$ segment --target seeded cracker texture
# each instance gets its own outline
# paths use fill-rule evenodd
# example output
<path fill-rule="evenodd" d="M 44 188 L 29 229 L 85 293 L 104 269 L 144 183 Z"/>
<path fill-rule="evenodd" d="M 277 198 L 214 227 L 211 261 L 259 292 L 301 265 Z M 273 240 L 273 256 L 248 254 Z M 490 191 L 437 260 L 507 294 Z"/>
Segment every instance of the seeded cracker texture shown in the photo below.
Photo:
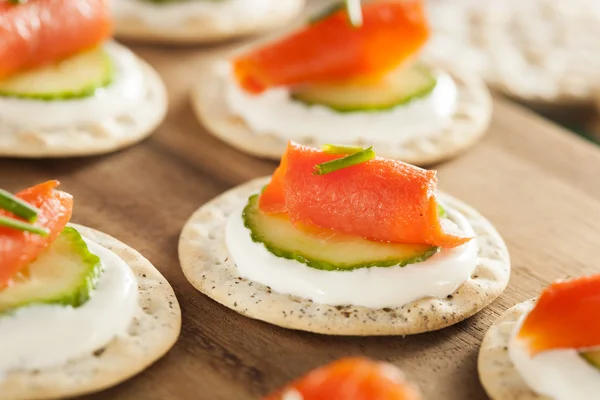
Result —
<path fill-rule="evenodd" d="M 139 304 L 130 327 L 126 335 L 115 339 L 104 347 L 97 349 L 87 357 L 74 360 L 61 367 L 32 371 L 12 372 L 0 379 L 0 400 L 36 400 L 65 398 L 103 390 L 122 382 L 139 373 L 163 356 L 174 344 L 179 336 L 181 325 L 181 310 L 171 286 L 152 264 L 136 251 L 112 237 L 87 227 L 72 224 L 83 236 L 112 251 L 120 257 L 131 267 L 137 280 L 139 289 Z"/>
<path fill-rule="evenodd" d="M 259 283 L 247 280 L 239 276 L 236 267 L 229 256 L 224 239 L 226 221 L 231 214 L 242 206 L 251 194 L 256 193 L 267 183 L 269 178 L 260 178 L 226 192 L 197 210 L 186 223 L 181 235 L 179 245 L 179 256 L 185 276 L 199 291 L 240 314 L 283 327 L 331 335 L 407 335 L 437 330 L 457 323 L 473 315 L 488 305 L 501 294 L 507 285 L 510 273 L 510 263 L 507 249 L 502 239 L 489 222 L 467 205 L 447 195 L 439 195 L 445 205 L 462 213 L 472 225 L 477 235 L 480 261 L 472 277 L 453 294 L 445 298 L 424 298 L 401 307 L 377 309 L 353 306 L 330 306 L 316 303 L 299 297 L 278 293 Z"/>
<path fill-rule="evenodd" d="M 48 129 L 33 129 L 11 125 L 4 121 L 0 120 L 0 156 L 5 157 L 40 158 L 57 158 L 94 155 L 112 152 L 139 142 L 151 134 L 162 121 L 167 111 L 167 97 L 165 88 L 161 79 L 154 69 L 139 58 L 140 71 L 145 77 L 145 93 L 141 102 L 136 108 L 107 119 L 88 124 L 64 126 Z M 115 43 L 110 43 L 115 47 L 122 47 Z"/>
<path fill-rule="evenodd" d="M 527 385 L 515 368 L 509 357 L 508 350 L 509 341 L 521 316 L 528 312 L 533 308 L 535 300 L 529 300 L 511 308 L 501 315 L 498 319 L 490 328 L 483 339 L 478 360 L 478 368 L 480 380 L 489 396 L 494 400 L 551 400 L 550 398 L 534 393 Z"/>
<path fill-rule="evenodd" d="M 260 16 L 238 13 L 236 18 L 232 19 L 231 15 L 220 15 L 208 17 L 204 16 L 187 15 L 178 25 L 154 26 L 147 24 L 143 19 L 131 16 L 121 15 L 116 4 L 113 14 L 115 19 L 117 37 L 141 42 L 186 44 L 197 43 L 207 43 L 225 40 L 248 35 L 262 33 L 285 25 L 298 16 L 304 7 L 306 0 L 273 0 Z"/>
<path fill-rule="evenodd" d="M 600 39 L 600 2 L 593 0 L 558 1 L 554 0 L 513 0 L 491 1 L 465 0 L 429 0 L 428 5 L 430 23 L 433 33 L 424 53 L 428 59 L 444 62 L 482 76 L 491 87 L 518 99 L 541 104 L 547 103 L 567 105 L 592 102 L 600 86 Z"/>
<path fill-rule="evenodd" d="M 473 75 L 450 70 L 441 67 L 451 75 L 457 86 L 458 92 L 457 108 L 448 127 L 430 136 L 418 136 L 403 144 L 356 141 L 350 144 L 366 147 L 372 145 L 379 156 L 397 159 L 416 165 L 428 165 L 452 158 L 473 145 L 483 136 L 488 127 L 491 115 L 492 105 L 489 93 L 482 81 Z M 271 135 L 260 135 L 252 132 L 241 116 L 234 114 L 227 105 L 224 87 L 227 68 L 223 68 L 225 60 L 206 64 L 204 69 L 197 75 L 199 80 L 192 94 L 192 103 L 196 114 L 211 134 L 238 149 L 256 156 L 271 159 L 279 159 L 286 148 L 287 140 Z M 294 138 L 296 142 L 309 146 L 316 147 L 325 144 L 309 132 L 303 137 Z M 397 127 L 403 128 L 400 122 Z M 389 140 L 393 140 L 393 132 Z"/>

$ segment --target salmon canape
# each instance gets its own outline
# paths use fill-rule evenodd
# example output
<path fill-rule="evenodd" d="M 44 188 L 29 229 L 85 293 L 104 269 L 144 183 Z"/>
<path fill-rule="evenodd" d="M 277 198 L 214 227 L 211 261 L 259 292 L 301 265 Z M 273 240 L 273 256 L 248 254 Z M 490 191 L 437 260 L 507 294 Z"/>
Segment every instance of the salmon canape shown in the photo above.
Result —
<path fill-rule="evenodd" d="M 270 179 L 259 179 L 227 192 L 198 210 L 187 223 L 180 238 L 179 253 L 184 273 L 196 288 L 214 299 L 247 316 L 290 328 L 330 334 L 375 335 L 405 335 L 440 329 L 469 317 L 486 306 L 502 292 L 507 284 L 510 268 L 507 250 L 501 238 L 487 221 L 464 203 L 437 191 L 437 174 L 396 160 L 377 157 L 373 149 L 329 144 L 318 150 L 290 142 L 278 168 Z"/>
<path fill-rule="evenodd" d="M 201 74 L 192 98 L 196 112 L 210 132 L 237 148 L 255 155 L 277 159 L 284 150 L 288 140 L 320 145 L 332 142 L 348 145 L 372 145 L 383 156 L 421 165 L 437 162 L 455 155 L 476 141 L 487 129 L 491 108 L 489 94 L 480 80 L 461 71 L 446 71 L 443 65 L 431 65 L 418 56 L 430 35 L 422 0 L 379 0 L 362 3 L 361 18 L 354 26 L 346 9 L 340 6 L 330 8 L 298 30 L 271 42 L 258 44 L 239 51 L 228 59 L 213 63 Z"/>
<path fill-rule="evenodd" d="M 305 4 L 305 0 L 148 0 L 119 0 L 113 2 L 112 7 L 116 25 L 116 33 L 118 37 L 139 41 L 173 43 L 205 43 L 225 40 L 263 32 L 284 26 L 301 12 Z"/>
<path fill-rule="evenodd" d="M 113 29 L 108 0 L 26 0 L 17 2 L 0 2 L 0 156 L 25 157 L 60 157 L 89 155 L 109 152 L 139 141 L 148 136 L 162 120 L 166 111 L 166 96 L 162 82 L 154 70 L 127 49 L 109 40 Z"/>
<path fill-rule="evenodd" d="M 0 397 L 6 399 L 63 398 L 98 391 L 117 384 L 140 372 L 167 352 L 179 336 L 181 316 L 177 300 L 169 284 L 152 265 L 137 252 L 114 238 L 89 228 L 69 223 L 73 209 L 73 196 L 58 189 L 58 181 L 49 181 L 24 190 L 14 195 L 0 189 L 0 352 Z"/>
<path fill-rule="evenodd" d="M 412 385 L 406 382 L 404 375 L 398 368 L 389 363 L 372 361 L 364 358 L 347 358 L 333 362 L 328 365 L 315 369 L 303 377 L 272 394 L 264 398 L 264 400 L 395 400 L 423 400 L 418 390 Z"/>
<path fill-rule="evenodd" d="M 483 385 L 494 400 L 508 400 L 513 399 L 590 400 L 597 399 L 600 391 L 600 275 L 593 275 L 554 283 L 543 290 L 539 298 L 522 303 L 510 309 L 491 327 L 484 340 L 479 359 L 479 370 Z"/>

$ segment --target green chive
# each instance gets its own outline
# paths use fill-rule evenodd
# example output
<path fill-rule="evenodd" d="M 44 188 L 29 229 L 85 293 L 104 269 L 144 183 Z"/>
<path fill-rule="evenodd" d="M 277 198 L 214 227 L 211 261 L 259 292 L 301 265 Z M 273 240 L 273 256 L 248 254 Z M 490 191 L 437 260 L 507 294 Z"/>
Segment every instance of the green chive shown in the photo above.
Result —
<path fill-rule="evenodd" d="M 45 228 L 36 226 L 16 219 L 3 216 L 0 216 L 0 226 L 9 228 L 21 231 L 25 231 L 42 236 L 46 236 L 49 234 L 49 230 Z"/>
<path fill-rule="evenodd" d="M 23 4 L 28 1 L 26 0 L 8 0 L 8 3 L 11 4 Z"/>
<path fill-rule="evenodd" d="M 34 222 L 37 218 L 39 210 L 31 205 L 8 192 L 0 188 L 0 208 L 9 212 L 30 222 Z"/>
<path fill-rule="evenodd" d="M 345 168 L 365 162 L 375 158 L 375 153 L 372 147 L 368 148 L 360 151 L 341 158 L 329 161 L 315 166 L 315 174 L 320 175 L 326 174 Z"/>
<path fill-rule="evenodd" d="M 330 17 L 341 10 L 346 6 L 341 2 L 337 2 L 330 5 L 322 11 L 321 11 L 314 15 L 309 17 L 308 24 L 314 24 L 320 22 L 325 19 Z"/>
<path fill-rule="evenodd" d="M 345 0 L 346 11 L 348 15 L 350 22 L 353 27 L 358 27 L 362 26 L 363 22 L 363 18 L 361 4 L 361 0 Z"/>
<path fill-rule="evenodd" d="M 340 145 L 332 144 L 326 144 L 321 147 L 324 152 L 328 154 L 353 154 L 364 150 L 364 148 L 357 146 Z"/>

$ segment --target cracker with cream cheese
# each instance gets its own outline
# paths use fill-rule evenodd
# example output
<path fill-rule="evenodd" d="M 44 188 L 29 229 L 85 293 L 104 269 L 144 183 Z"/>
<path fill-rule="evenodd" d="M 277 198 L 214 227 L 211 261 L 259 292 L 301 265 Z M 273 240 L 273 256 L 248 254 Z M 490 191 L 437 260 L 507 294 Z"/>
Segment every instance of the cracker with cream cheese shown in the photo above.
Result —
<path fill-rule="evenodd" d="M 112 251 L 126 262 L 131 268 L 138 282 L 139 292 L 138 306 L 127 334 L 116 338 L 104 347 L 97 349 L 84 358 L 72 360 L 63 366 L 35 371 L 16 371 L 0 377 L 0 399 L 22 400 L 55 399 L 75 396 L 100 391 L 123 382 L 144 370 L 164 355 L 174 344 L 179 336 L 181 325 L 181 311 L 173 290 L 167 281 L 151 263 L 135 250 L 110 236 L 87 227 L 71 224 L 85 237 Z"/>
<path fill-rule="evenodd" d="M 187 222 L 181 234 L 179 245 L 179 255 L 184 274 L 194 287 L 214 300 L 243 315 L 286 328 L 308 331 L 321 334 L 370 336 L 381 335 L 406 335 L 438 330 L 459 322 L 473 315 L 488 305 L 502 293 L 508 283 L 510 272 L 510 262 L 507 249 L 502 239 L 490 223 L 467 205 L 447 195 L 440 195 L 440 199 L 449 207 L 461 212 L 469 221 L 477 235 L 479 262 L 471 278 L 447 298 L 424 298 L 399 307 L 376 309 L 353 306 L 333 306 L 318 304 L 306 299 L 276 292 L 257 282 L 250 281 L 240 276 L 235 265 L 230 258 L 225 242 L 225 225 L 229 216 L 248 200 L 249 196 L 259 191 L 270 180 L 261 178 L 242 185 L 225 193 L 198 209 Z"/>
<path fill-rule="evenodd" d="M 262 33 L 286 25 L 300 14 L 305 4 L 305 0 L 272 0 L 272 4 L 260 16 L 254 15 L 245 15 L 241 14 L 234 16 L 218 13 L 214 16 L 198 15 L 189 14 L 177 25 L 158 26 L 150 24 L 141 16 L 123 15 L 115 12 L 116 36 L 123 39 L 145 42 L 187 44 L 216 42 L 248 35 Z"/>
<path fill-rule="evenodd" d="M 514 306 L 501 315 L 490 328 L 483 339 L 478 360 L 478 368 L 480 380 L 486 391 L 492 399 L 501 400 L 551 400 L 547 397 L 537 394 L 530 389 L 514 366 L 509 356 L 508 346 L 517 324 L 521 317 L 533 308 L 534 300 L 530 300 Z"/>
<path fill-rule="evenodd" d="M 572 2 L 549 0 L 514 0 L 492 1 L 459 0 L 455 1 L 433 0 L 428 3 L 432 37 L 425 50 L 426 58 L 443 62 L 482 76 L 491 87 L 517 99 L 540 104 L 551 104 L 572 105 L 592 102 L 600 84 L 600 41 L 596 40 L 600 33 L 600 3 L 594 0 L 576 0 Z"/>
<path fill-rule="evenodd" d="M 96 121 L 92 123 L 51 128 L 29 128 L 11 125 L 4 121 L 0 120 L 0 156 L 7 157 L 36 158 L 58 158 L 97 155 L 116 151 L 141 141 L 152 134 L 165 117 L 168 105 L 166 89 L 159 75 L 150 65 L 139 59 L 140 71 L 144 75 L 145 91 L 142 101 L 134 108 L 108 119 Z M 114 42 L 111 46 L 123 48 Z"/>
<path fill-rule="evenodd" d="M 458 91 L 457 108 L 448 127 L 431 136 L 418 136 L 403 144 L 393 144 L 393 132 L 390 132 L 390 143 L 376 143 L 356 142 L 350 144 L 361 145 L 373 145 L 378 154 L 383 157 L 398 159 L 416 165 L 431 165 L 454 157 L 475 144 L 485 133 L 489 125 L 492 107 L 491 98 L 482 81 L 478 78 L 464 73 L 448 71 L 456 83 Z M 192 94 L 192 103 L 197 116 L 211 134 L 240 150 L 259 157 L 278 160 L 286 148 L 287 140 L 271 135 L 261 135 L 254 133 L 242 118 L 229 109 L 224 90 L 227 68 L 222 68 L 224 61 L 207 64 L 197 75 L 199 80 Z M 304 137 L 295 138 L 294 141 L 305 145 L 317 147 L 324 143 L 308 131 Z M 398 122 L 399 130 L 402 122 Z"/>

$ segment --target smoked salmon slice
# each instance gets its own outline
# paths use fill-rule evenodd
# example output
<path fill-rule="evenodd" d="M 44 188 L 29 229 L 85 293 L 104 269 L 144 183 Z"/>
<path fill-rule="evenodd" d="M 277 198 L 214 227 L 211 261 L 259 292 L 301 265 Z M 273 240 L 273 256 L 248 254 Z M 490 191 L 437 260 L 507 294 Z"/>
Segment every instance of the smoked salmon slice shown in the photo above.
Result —
<path fill-rule="evenodd" d="M 50 232 L 46 237 L 27 232 L 20 231 L 8 228 L 0 228 L 0 289 L 10 283 L 11 278 L 34 260 L 56 239 L 70 219 L 73 207 L 73 197 L 68 194 L 54 189 L 59 185 L 59 181 L 49 181 L 17 193 L 16 196 L 39 209 L 36 225 L 47 228 Z M 0 209 L 0 215 L 12 215 Z"/>
<path fill-rule="evenodd" d="M 0 3 L 0 79 L 13 73 L 54 62 L 95 46 L 102 42 L 111 35 L 112 27 L 108 0 L 30 0 L 23 4 L 12 5 L 5 2 Z"/>
<path fill-rule="evenodd" d="M 258 93 L 275 86 L 288 86 L 306 83 L 331 82 L 347 81 L 353 78 L 380 77 L 409 59 L 426 41 L 429 35 L 422 0 L 406 0 L 404 1 L 379 1 L 363 5 L 363 24 L 360 28 L 352 27 L 344 10 L 339 11 L 281 40 L 242 55 L 233 60 L 234 73 L 240 86 L 248 92 Z"/>
<path fill-rule="evenodd" d="M 421 396 L 417 390 L 405 382 L 404 376 L 400 370 L 390 364 L 377 362 L 362 358 L 346 358 L 317 369 L 279 391 L 265 398 L 264 400 L 282 400 L 289 399 L 318 400 L 420 400 Z"/>
<path fill-rule="evenodd" d="M 322 151 L 290 142 L 280 164 L 271 181 L 260 196 L 259 203 L 260 210 L 267 213 L 287 213 L 291 221 L 297 224 L 314 225 L 323 228 L 380 241 L 413 244 L 425 244 L 444 247 L 455 247 L 470 241 L 470 237 L 448 233 L 442 224 L 438 212 L 436 171 L 425 170 L 399 161 L 377 158 L 324 175 L 314 175 L 314 169 L 317 164 L 343 157 L 343 154 L 328 154 Z"/>
<path fill-rule="evenodd" d="M 532 355 L 548 350 L 569 348 L 584 349 L 600 346 L 600 274 L 591 276 L 553 283 L 543 291 L 532 311 L 527 315 L 517 336 L 521 340 L 526 342 Z"/>

